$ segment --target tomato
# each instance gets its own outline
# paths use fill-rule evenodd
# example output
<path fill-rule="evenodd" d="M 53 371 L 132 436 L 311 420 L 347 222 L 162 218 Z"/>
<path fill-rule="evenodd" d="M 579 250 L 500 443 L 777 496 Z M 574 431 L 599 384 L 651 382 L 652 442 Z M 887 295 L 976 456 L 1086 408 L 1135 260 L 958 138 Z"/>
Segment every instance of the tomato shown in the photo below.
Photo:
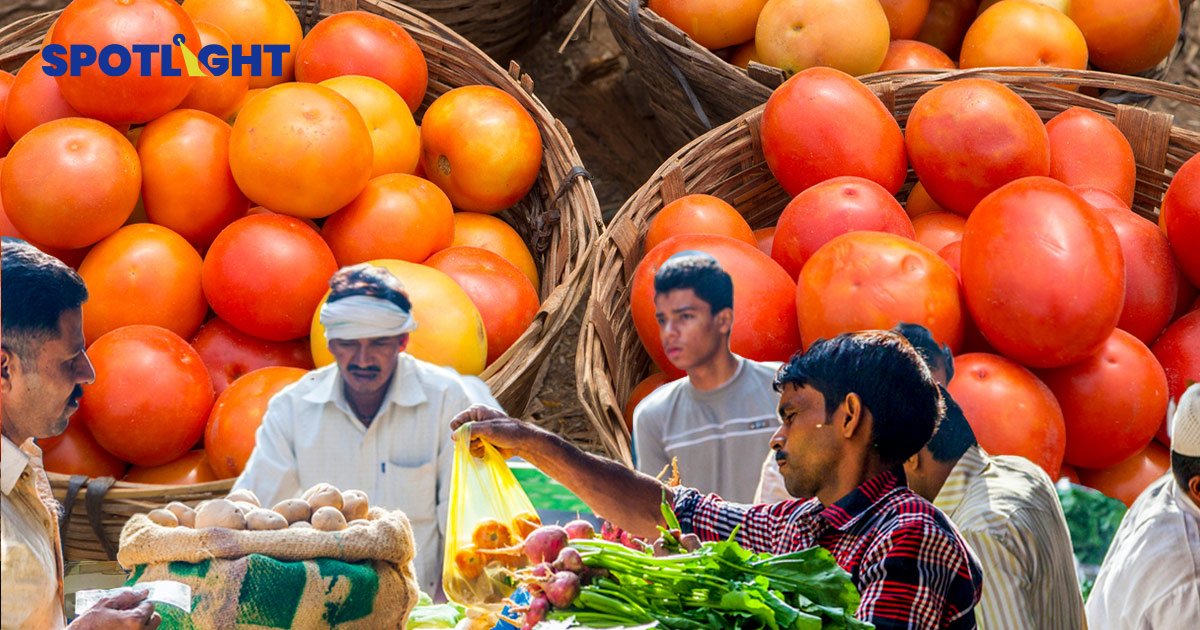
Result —
<path fill-rule="evenodd" d="M 250 203 L 237 186 L 229 166 L 229 150 L 230 126 L 212 114 L 195 110 L 176 110 L 152 121 L 142 129 L 137 148 L 142 167 L 142 200 L 148 220 L 171 229 L 200 249 L 208 247 L 222 229 L 245 214 Z"/>
<path fill-rule="evenodd" d="M 1093 470 L 1079 469 L 1078 474 L 1083 485 L 1090 487 L 1119 500 L 1131 507 L 1144 490 L 1160 478 L 1170 470 L 1170 454 L 1167 448 L 1157 443 L 1150 443 L 1144 450 L 1118 464 L 1103 470 Z"/>
<path fill-rule="evenodd" d="M 297 219 L 278 215 L 256 215 L 239 219 L 220 233 L 208 251 L 202 270 L 204 292 L 217 315 L 243 332 L 270 341 L 284 341 L 302 337 L 308 332 L 311 320 L 328 288 L 329 279 L 339 269 L 334 256 L 320 236 Z"/>
<path fill-rule="evenodd" d="M 1166 372 L 1171 398 L 1177 402 L 1190 382 L 1200 382 L 1200 311 L 1192 311 L 1168 326 L 1150 348 Z"/>
<path fill-rule="evenodd" d="M 136 45 L 168 46 L 172 53 L 170 65 L 177 71 L 176 77 L 165 72 L 166 61 L 159 55 L 149 65 L 149 75 L 141 69 L 138 57 L 133 57 L 126 71 L 110 76 L 104 72 L 99 62 L 88 66 L 75 65 L 71 72 L 55 77 L 63 98 L 83 115 L 114 124 L 147 122 L 178 106 L 197 80 L 185 71 L 182 56 L 174 45 L 176 36 L 183 36 L 184 44 L 194 52 L 199 50 L 200 37 L 192 21 L 180 6 L 172 0 L 73 0 L 56 20 L 51 40 L 52 44 L 68 47 L 88 44 L 98 51 L 111 44 L 130 49 Z"/>
<path fill-rule="evenodd" d="M 182 337 L 190 337 L 201 324 L 208 310 L 201 284 L 201 256 L 182 237 L 163 227 L 150 224 L 134 224 L 122 228 L 93 247 L 80 266 L 80 274 L 88 288 L 89 298 L 83 305 L 83 327 L 86 340 L 91 343 L 109 331 L 133 324 L 145 324 L 163 327 Z"/>
<path fill-rule="evenodd" d="M 633 427 L 633 413 L 639 403 L 646 397 L 659 387 L 673 380 L 665 372 L 655 372 L 650 375 L 638 383 L 634 386 L 624 407 L 624 421 L 627 429 L 632 435 Z"/>
<path fill-rule="evenodd" d="M 978 0 L 931 0 L 925 20 L 915 39 L 937 47 L 952 58 L 957 58 L 965 34 L 975 18 Z"/>
<path fill-rule="evenodd" d="M 889 42 L 888 18 L 878 0 L 769 0 L 760 14 L 755 33 L 756 47 L 765 64 L 777 67 L 791 73 L 818 66 L 826 66 L 853 75 L 861 75 L 875 72 L 883 61 Z"/>
<path fill-rule="evenodd" d="M 879 0 L 888 21 L 891 40 L 906 40 L 915 37 L 920 30 L 930 6 L 930 0 Z"/>
<path fill-rule="evenodd" d="M 29 242 L 40 250 L 61 260 L 73 268 L 77 269 L 89 248 L 84 248 L 77 250 L 62 250 L 33 243 L 14 226 L 4 210 L 2 200 L 0 200 L 0 236 L 15 238 Z M 5 158 L 0 157 L 0 173 L 2 169 Z"/>
<path fill-rule="evenodd" d="M 990 80 L 969 78 L 954 81 L 933 89 L 921 96 L 913 107 L 908 120 L 905 135 L 909 158 L 917 175 L 933 200 L 948 210 L 968 216 L 980 200 L 1003 185 L 1022 177 L 1049 174 L 1050 152 L 1046 130 L 1035 110 L 1023 99 L 1009 88 Z"/>
<path fill-rule="evenodd" d="M 197 79 L 177 108 L 182 109 L 193 109 L 203 111 L 225 120 L 236 112 L 238 106 L 248 91 L 251 79 L 250 73 L 243 73 L 239 76 L 228 70 L 218 76 L 211 66 L 203 66 L 203 70 L 208 75 Z M 232 37 L 223 29 L 216 25 L 205 22 L 196 22 L 195 25 L 200 38 L 200 47 L 217 46 L 224 50 L 231 50 L 234 43 Z"/>
<path fill-rule="evenodd" d="M 543 156 L 540 132 L 532 117 L 514 97 L 495 87 L 474 85 L 454 89 L 442 95 L 430 105 L 423 118 L 420 134 L 423 166 L 428 178 L 444 190 L 456 208 L 462 210 L 491 213 L 507 209 L 526 196 L 537 179 Z"/>
<path fill-rule="evenodd" d="M 171 462 L 155 466 L 133 466 L 124 477 L 123 481 L 130 483 L 168 485 L 192 485 L 212 482 L 220 479 L 211 466 L 205 450 L 191 450 Z"/>
<path fill-rule="evenodd" d="M 36 242 L 60 249 L 77 249 L 95 243 L 119 228 L 130 215 L 138 199 L 141 182 L 141 171 L 136 152 L 124 136 L 107 125 L 94 120 L 79 118 L 65 118 L 43 124 L 16 142 L 4 162 L 0 183 L 0 193 L 6 213 L 16 228 Z"/>
<path fill-rule="evenodd" d="M 1068 15 L 1086 37 L 1091 63 L 1099 69 L 1115 73 L 1133 74 L 1149 70 L 1165 59 L 1174 46 L 1181 27 L 1180 3 L 1176 0 L 1071 0 Z"/>
<path fill-rule="evenodd" d="M 63 434 L 49 439 L 38 439 L 38 445 L 43 449 L 43 465 L 48 472 L 69 475 L 85 475 L 89 477 L 111 477 L 119 479 L 124 475 L 128 464 L 102 448 L 94 439 L 83 422 L 79 420 L 72 420 Z"/>
<path fill-rule="evenodd" d="M 938 48 L 920 41 L 905 39 L 894 39 L 890 43 L 884 59 L 879 69 L 880 72 L 894 70 L 917 69 L 953 69 L 957 66 L 954 61 Z"/>
<path fill-rule="evenodd" d="M 245 216 L 265 215 L 286 216 L 272 211 L 261 206 L 253 206 L 246 212 Z M 305 218 L 298 218 L 298 220 L 318 234 L 321 232 L 321 227 L 313 219 Z"/>
<path fill-rule="evenodd" d="M 1106 118 L 1090 110 L 1079 107 L 1073 107 L 1057 115 L 1046 123 L 1050 146 L 1051 161 L 1049 175 L 1071 186 L 1089 186 L 1109 191 L 1121 199 L 1127 208 L 1132 205 L 1136 183 L 1136 163 L 1130 143 L 1119 129 Z"/>
<path fill-rule="evenodd" d="M 361 76 L 340 76 L 320 82 L 322 86 L 327 87 L 347 98 L 356 108 L 367 125 L 372 138 L 373 150 L 372 178 L 389 173 L 413 173 L 420 156 L 420 132 L 405 101 L 390 87 L 377 79 Z"/>
<path fill-rule="evenodd" d="M 9 135 L 6 128 L 6 114 L 7 104 L 15 78 L 12 74 L 6 71 L 0 70 L 0 157 L 6 156 L 13 143 L 12 139 Z"/>
<path fill-rule="evenodd" d="M 266 341 L 243 333 L 218 317 L 210 320 L 204 324 L 192 339 L 191 344 L 204 362 L 212 381 L 215 395 L 219 396 L 233 382 L 245 374 L 263 368 L 276 366 L 312 370 L 313 364 L 308 338 L 283 342 Z"/>
<path fill-rule="evenodd" d="M 758 53 L 756 43 L 752 40 L 736 48 L 729 61 L 732 65 L 746 69 L 749 67 L 750 62 L 762 63 L 761 57 Z"/>
<path fill-rule="evenodd" d="M 263 367 L 246 374 L 236 380 L 217 398 L 207 422 L 204 442 L 209 462 L 218 479 L 233 478 L 241 474 L 256 445 L 256 432 L 261 424 L 271 398 L 284 388 L 307 375 L 306 370 L 289 367 Z"/>
<path fill-rule="evenodd" d="M 966 221 L 961 215 L 949 212 L 937 212 L 924 214 L 912 220 L 916 241 L 935 252 L 939 251 L 949 244 L 961 241 Z"/>
<path fill-rule="evenodd" d="M 499 255 L 484 249 L 469 247 L 454 247 L 439 251 L 423 263 L 447 274 L 463 289 L 480 312 L 487 338 L 487 364 L 492 364 L 524 334 L 536 317 L 539 307 L 538 295 L 526 276 L 518 269 Z"/>
<path fill-rule="evenodd" d="M 349 205 L 330 216 L 321 231 L 341 267 L 376 259 L 396 259 L 419 263 L 435 253 L 450 246 L 454 236 L 454 211 L 447 196 L 431 182 L 411 175 L 394 173 L 373 178 L 364 190 Z"/>
<path fill-rule="evenodd" d="M 419 327 L 411 333 L 406 352 L 419 359 L 439 365 L 450 367 L 462 374 L 479 374 L 486 366 L 487 340 L 482 317 L 467 293 L 444 272 L 422 265 L 396 260 L 377 260 L 370 263 L 386 268 L 402 282 L 413 305 L 413 316 Z M 313 316 L 310 340 L 313 357 L 318 367 L 332 363 L 334 358 L 329 351 L 323 327 L 318 316 Z"/>
<path fill-rule="evenodd" d="M 757 241 L 752 230 L 746 220 L 735 208 L 719 198 L 705 194 L 691 194 L 667 203 L 653 218 L 648 225 L 644 243 L 644 251 L 649 251 L 668 238 L 680 234 L 716 234 L 723 235 L 757 245 Z"/>
<path fill-rule="evenodd" d="M 1025 0 L 1013 0 L 999 3 L 983 12 L 972 24 L 966 33 L 958 62 L 961 68 L 1001 66 L 1044 66 L 1082 70 L 1086 69 L 1088 60 L 1088 44 L 1079 28 L 1062 12 L 1039 3 Z"/>
<path fill-rule="evenodd" d="M 416 112 L 425 97 L 428 80 L 428 70 L 424 54 L 406 30 L 398 24 L 386 18 L 361 11 L 348 11 L 335 14 L 320 21 L 308 34 L 300 45 L 296 57 L 296 80 L 306 82 L 320 82 L 330 78 L 346 75 L 362 75 L 380 80 L 397 92 L 406 102 L 411 112 Z"/>
<path fill-rule="evenodd" d="M 767 228 L 758 229 L 753 231 L 756 241 L 756 245 L 760 251 L 769 256 L 773 247 L 773 244 L 776 231 L 776 227 L 772 226 Z"/>
<path fill-rule="evenodd" d="M 26 61 L 13 79 L 4 116 L 7 135 L 15 141 L 42 123 L 63 118 L 82 116 L 79 112 L 69 105 L 63 97 L 54 78 L 44 73 L 44 62 L 39 54 Z"/>
<path fill-rule="evenodd" d="M 962 273 L 967 305 L 986 339 L 1003 354 L 1033 368 L 1059 367 L 1082 360 L 1097 351 L 1114 329 L 1120 317 L 1125 289 L 1125 264 L 1120 241 L 1106 218 L 1063 183 L 1042 176 L 1014 181 L 985 198 L 967 220 L 962 247 Z"/>
<path fill-rule="evenodd" d="M 762 115 L 762 149 L 768 166 L 785 191 L 794 196 L 810 186 L 837 176 L 852 175 L 872 180 L 893 194 L 899 191 L 907 175 L 904 139 L 897 122 L 875 94 L 849 75 L 829 68 L 813 68 L 796 74 L 771 94 Z"/>
<path fill-rule="evenodd" d="M 530 250 L 521 236 L 509 225 L 497 217 L 467 212 L 459 212 L 454 214 L 454 236 L 451 247 L 466 246 L 483 248 L 498 254 L 513 264 L 529 278 L 535 289 L 540 291 L 540 283 L 537 266 Z"/>
<path fill-rule="evenodd" d="M 639 338 L 656 365 L 674 379 L 685 374 L 671 364 L 663 350 L 655 314 L 653 279 L 655 273 L 670 256 L 685 250 L 697 250 L 712 255 L 732 278 L 734 289 L 734 320 L 730 343 L 732 352 L 757 361 L 784 361 L 801 346 L 794 302 L 795 284 L 781 266 L 753 246 L 726 236 L 691 234 L 671 237 L 645 255 L 636 268 L 630 291 L 632 316 Z"/>
<path fill-rule="evenodd" d="M 888 329 L 902 322 L 921 324 L 929 329 L 935 339 L 957 351 L 963 342 L 963 317 L 958 278 L 951 267 L 932 251 L 905 237 L 878 232 L 852 232 L 834 238 L 815 252 L 799 275 L 796 299 L 800 331 L 806 348 L 819 339 L 829 339 L 843 333 L 872 329 Z"/>
<path fill-rule="evenodd" d="M 1143 449 L 1153 438 L 1166 415 L 1168 392 L 1166 375 L 1155 357 L 1145 345 L 1130 334 L 1118 329 L 1109 338 L 1098 352 L 1081 361 L 1062 368 L 1041 371 L 1037 374 L 1055 395 L 1063 412 L 1067 434 L 1065 461 L 1081 468 L 1106 468 L 1125 460 Z"/>
<path fill-rule="evenodd" d="M 1066 430 L 1062 411 L 1051 390 L 1031 372 L 1013 361 L 997 355 L 982 353 L 968 353 L 955 358 L 955 374 L 948 386 L 949 393 L 961 407 L 981 447 L 992 455 L 1015 455 L 1025 457 L 1042 468 L 1053 478 L 1057 475 L 1064 457 Z"/>
<path fill-rule="evenodd" d="M 248 90 L 234 107 L 232 113 L 226 117 L 226 121 L 232 125 L 236 120 L 239 113 L 252 98 L 265 91 L 265 88 L 253 88 Z"/>
<path fill-rule="evenodd" d="M 755 29 L 761 10 L 768 0 L 649 0 L 646 4 L 649 9 L 681 30 L 698 44 L 710 49 L 720 49 L 743 43 L 754 38 Z"/>
<path fill-rule="evenodd" d="M 155 466 L 172 461 L 191 449 L 200 438 L 213 401 L 212 384 L 198 354 L 178 335 L 158 326 L 134 325 L 117 329 L 102 336 L 89 347 L 88 355 L 96 369 L 96 381 L 84 389 L 77 415 L 84 421 L 99 444 L 121 459 L 140 466 Z"/>
<path fill-rule="evenodd" d="M 962 242 L 959 240 L 948 244 L 937 251 L 938 255 L 949 264 L 961 281 L 961 248 Z"/>
<path fill-rule="evenodd" d="M 905 210 L 911 219 L 914 219 L 922 214 L 934 212 L 942 212 L 947 211 L 931 198 L 922 183 L 918 181 L 914 185 L 907 196 L 905 204 Z"/>
<path fill-rule="evenodd" d="M 261 76 L 251 76 L 249 88 L 264 88 L 292 80 L 298 51 L 302 41 L 302 29 L 296 13 L 284 0 L 184 0 L 183 9 L 195 21 L 213 24 L 224 30 L 244 50 L 250 50 L 253 45 L 288 44 L 287 52 L 282 55 L 282 76 L 272 76 L 270 64 L 264 60 Z"/>
<path fill-rule="evenodd" d="M 1073 467 L 1067 464 L 1063 464 L 1058 475 L 1058 479 L 1066 479 L 1072 483 L 1078 485 L 1083 485 L 1082 481 L 1076 468 Z"/>
<path fill-rule="evenodd" d="M 1180 269 L 1192 285 L 1200 286 L 1200 249 L 1197 245 L 1200 241 L 1200 158 L 1194 155 L 1178 169 L 1163 199 L 1161 213 L 1164 217 L 1166 233 Z"/>
<path fill-rule="evenodd" d="M 914 235 L 913 225 L 899 203 L 890 193 L 877 183 L 859 177 L 846 176 L 833 178 L 809 187 L 793 198 L 780 215 L 771 255 L 793 278 L 797 278 L 806 262 L 821 247 L 835 237 L 849 232 L 866 230 L 890 233 L 912 239 Z"/>

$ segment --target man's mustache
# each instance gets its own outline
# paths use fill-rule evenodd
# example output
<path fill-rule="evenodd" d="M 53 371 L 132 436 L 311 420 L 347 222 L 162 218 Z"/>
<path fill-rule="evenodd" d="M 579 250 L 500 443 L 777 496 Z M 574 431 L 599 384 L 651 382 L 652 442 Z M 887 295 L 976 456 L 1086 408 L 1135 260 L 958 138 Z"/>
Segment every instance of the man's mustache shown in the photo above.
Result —
<path fill-rule="evenodd" d="M 347 370 L 358 372 L 368 372 L 377 373 L 381 371 L 379 367 L 365 367 L 354 365 L 349 365 Z"/>

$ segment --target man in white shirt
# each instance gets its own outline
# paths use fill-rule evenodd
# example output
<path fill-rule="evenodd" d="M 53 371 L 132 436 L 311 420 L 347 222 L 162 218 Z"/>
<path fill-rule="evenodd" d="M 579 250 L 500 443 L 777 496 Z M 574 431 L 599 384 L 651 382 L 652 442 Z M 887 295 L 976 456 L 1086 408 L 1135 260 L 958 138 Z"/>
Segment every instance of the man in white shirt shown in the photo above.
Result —
<path fill-rule="evenodd" d="M 361 263 L 338 271 L 330 280 L 331 294 L 319 314 L 335 364 L 318 368 L 271 399 L 256 437 L 256 447 L 234 488 L 252 490 L 266 506 L 296 496 L 317 483 L 328 482 L 343 490 L 365 490 L 373 505 L 403 511 L 411 521 L 417 552 L 415 571 L 422 590 L 436 595 L 439 591 L 453 457 L 449 420 L 475 403 L 498 405 L 482 381 L 417 359 L 403 351 L 417 324 L 411 315 L 412 306 L 401 282 L 384 268 Z"/>
<path fill-rule="evenodd" d="M 1089 627 L 1098 630 L 1171 630 L 1194 627 L 1200 619 L 1200 384 L 1193 384 L 1183 393 L 1172 421 L 1171 471 L 1145 490 L 1126 514 L 1106 556 L 1086 606 Z"/>

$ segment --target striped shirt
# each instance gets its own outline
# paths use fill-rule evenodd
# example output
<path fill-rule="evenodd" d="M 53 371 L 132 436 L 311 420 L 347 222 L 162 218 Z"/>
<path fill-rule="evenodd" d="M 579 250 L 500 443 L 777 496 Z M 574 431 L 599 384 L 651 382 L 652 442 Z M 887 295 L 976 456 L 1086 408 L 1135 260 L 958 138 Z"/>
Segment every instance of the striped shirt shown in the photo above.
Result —
<path fill-rule="evenodd" d="M 1042 469 L 1023 458 L 1006 456 L 991 457 L 974 445 L 959 459 L 933 503 L 948 516 L 977 556 L 984 572 L 984 588 L 977 615 L 980 630 L 1005 630 L 1017 628 L 1035 628 L 1041 630 L 1078 630 L 1085 627 L 1082 597 L 1075 572 L 1070 534 L 1053 483 Z"/>
<path fill-rule="evenodd" d="M 680 487 L 675 491 L 674 510 L 683 529 L 709 541 L 725 539 L 738 527 L 737 541 L 750 550 L 780 555 L 820 545 L 830 551 L 839 565 L 848 572 L 862 596 L 856 617 L 874 624 L 877 630 L 975 629 L 976 625 L 974 609 L 980 597 L 981 576 L 977 561 L 943 513 L 906 487 L 902 468 L 875 476 L 827 508 L 816 498 L 750 506 L 725 502 L 719 497 Z"/>

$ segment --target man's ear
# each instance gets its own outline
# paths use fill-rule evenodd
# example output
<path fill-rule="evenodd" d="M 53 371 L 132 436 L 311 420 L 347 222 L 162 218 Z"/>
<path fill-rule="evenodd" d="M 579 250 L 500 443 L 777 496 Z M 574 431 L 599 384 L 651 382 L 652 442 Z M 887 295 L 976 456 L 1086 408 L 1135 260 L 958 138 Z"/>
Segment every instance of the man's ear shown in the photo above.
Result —
<path fill-rule="evenodd" d="M 919 452 L 914 454 L 904 462 L 905 469 L 913 472 L 921 470 L 921 453 Z"/>
<path fill-rule="evenodd" d="M 19 369 L 19 359 L 7 346 L 0 346 L 0 387 L 5 394 L 12 390 L 12 375 L 15 370 Z"/>
<path fill-rule="evenodd" d="M 725 308 L 718 312 L 715 317 L 719 330 L 724 334 L 731 335 L 734 318 L 734 314 L 732 308 Z"/>
<path fill-rule="evenodd" d="M 864 415 L 865 411 L 859 397 L 856 393 L 851 392 L 847 395 L 838 409 L 833 419 L 833 423 L 843 437 L 847 439 L 853 438 L 857 432 L 865 428 Z"/>
<path fill-rule="evenodd" d="M 410 340 L 410 333 L 406 333 L 400 336 L 399 343 L 398 354 L 405 351 Z"/>
<path fill-rule="evenodd" d="M 1189 478 L 1187 490 L 1194 502 L 1200 505 L 1200 475 Z"/>

